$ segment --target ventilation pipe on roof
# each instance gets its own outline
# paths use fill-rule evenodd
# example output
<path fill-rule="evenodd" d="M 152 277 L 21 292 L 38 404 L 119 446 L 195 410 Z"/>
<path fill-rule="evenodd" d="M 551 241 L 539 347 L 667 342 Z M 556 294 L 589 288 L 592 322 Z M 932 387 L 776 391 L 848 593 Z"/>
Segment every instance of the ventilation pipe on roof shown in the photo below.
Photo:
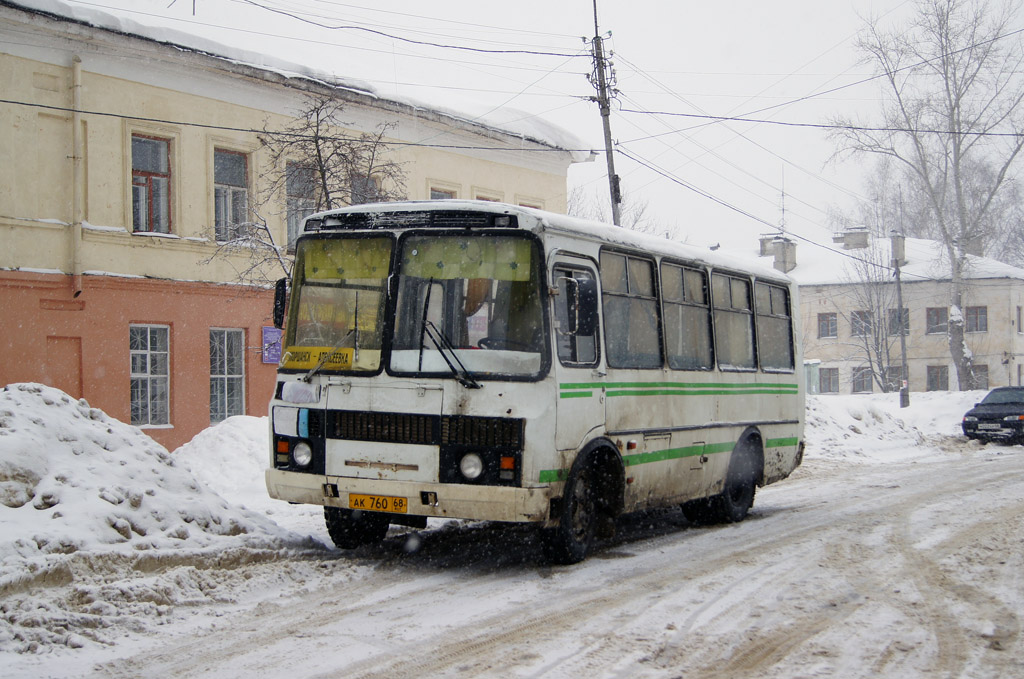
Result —
<path fill-rule="evenodd" d="M 867 248 L 869 244 L 869 233 L 866 227 L 856 227 L 847 230 L 833 237 L 833 242 L 842 244 L 844 250 L 859 249 Z"/>
<path fill-rule="evenodd" d="M 773 265 L 775 269 L 787 274 L 796 267 L 796 242 L 788 238 L 779 236 L 773 242 L 774 252 L 774 260 Z"/>

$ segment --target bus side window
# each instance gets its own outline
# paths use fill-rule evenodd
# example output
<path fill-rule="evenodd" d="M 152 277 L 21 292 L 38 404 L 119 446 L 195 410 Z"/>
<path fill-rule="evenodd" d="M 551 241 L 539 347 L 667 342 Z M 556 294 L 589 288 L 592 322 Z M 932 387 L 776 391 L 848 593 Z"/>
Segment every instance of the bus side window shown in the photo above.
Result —
<path fill-rule="evenodd" d="M 558 357 L 562 364 L 572 366 L 597 364 L 597 320 L 596 295 L 592 293 L 596 288 L 596 282 L 590 271 L 563 269 L 555 269 L 554 273 L 558 294 L 555 299 L 556 342 Z"/>

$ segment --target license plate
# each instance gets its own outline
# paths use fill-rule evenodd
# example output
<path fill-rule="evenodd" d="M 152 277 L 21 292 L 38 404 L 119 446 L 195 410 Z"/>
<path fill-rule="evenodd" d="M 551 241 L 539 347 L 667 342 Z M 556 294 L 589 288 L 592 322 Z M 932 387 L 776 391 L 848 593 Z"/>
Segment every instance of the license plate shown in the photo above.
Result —
<path fill-rule="evenodd" d="M 998 430 L 1002 428 L 1000 424 L 994 423 L 983 423 L 978 425 L 978 429 L 993 430 Z"/>
<path fill-rule="evenodd" d="M 376 511 L 394 513 L 408 513 L 408 507 L 407 498 L 401 497 L 382 496 L 350 493 L 349 498 L 349 507 L 354 510 L 361 510 Z"/>

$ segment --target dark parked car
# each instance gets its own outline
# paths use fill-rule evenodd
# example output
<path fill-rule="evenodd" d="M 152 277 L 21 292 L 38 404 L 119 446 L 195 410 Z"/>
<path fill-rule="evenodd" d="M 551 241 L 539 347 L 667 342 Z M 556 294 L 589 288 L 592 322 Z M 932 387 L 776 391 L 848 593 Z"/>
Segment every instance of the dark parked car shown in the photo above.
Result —
<path fill-rule="evenodd" d="M 965 414 L 962 423 L 963 434 L 971 439 L 976 439 L 984 442 L 995 441 L 1010 443 L 1024 443 L 1024 387 L 1000 387 L 989 392 L 983 400 Z"/>

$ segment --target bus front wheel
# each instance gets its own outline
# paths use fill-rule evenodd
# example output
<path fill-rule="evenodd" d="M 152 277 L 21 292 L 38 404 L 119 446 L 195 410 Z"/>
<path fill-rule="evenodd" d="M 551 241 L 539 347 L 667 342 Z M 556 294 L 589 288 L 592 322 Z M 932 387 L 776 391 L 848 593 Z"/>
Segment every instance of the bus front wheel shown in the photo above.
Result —
<path fill-rule="evenodd" d="M 341 549 L 353 549 L 363 545 L 381 542 L 386 535 L 389 525 L 387 514 L 324 506 L 324 512 L 326 528 L 331 539 L 336 546 Z"/>
<path fill-rule="evenodd" d="M 557 527 L 547 531 L 545 537 L 545 551 L 548 558 L 557 564 L 573 564 L 582 561 L 586 556 L 593 541 L 597 524 L 599 507 L 595 485 L 595 470 L 591 465 L 583 464 L 573 469 L 566 483 L 563 497 L 559 510 L 559 523 Z"/>

